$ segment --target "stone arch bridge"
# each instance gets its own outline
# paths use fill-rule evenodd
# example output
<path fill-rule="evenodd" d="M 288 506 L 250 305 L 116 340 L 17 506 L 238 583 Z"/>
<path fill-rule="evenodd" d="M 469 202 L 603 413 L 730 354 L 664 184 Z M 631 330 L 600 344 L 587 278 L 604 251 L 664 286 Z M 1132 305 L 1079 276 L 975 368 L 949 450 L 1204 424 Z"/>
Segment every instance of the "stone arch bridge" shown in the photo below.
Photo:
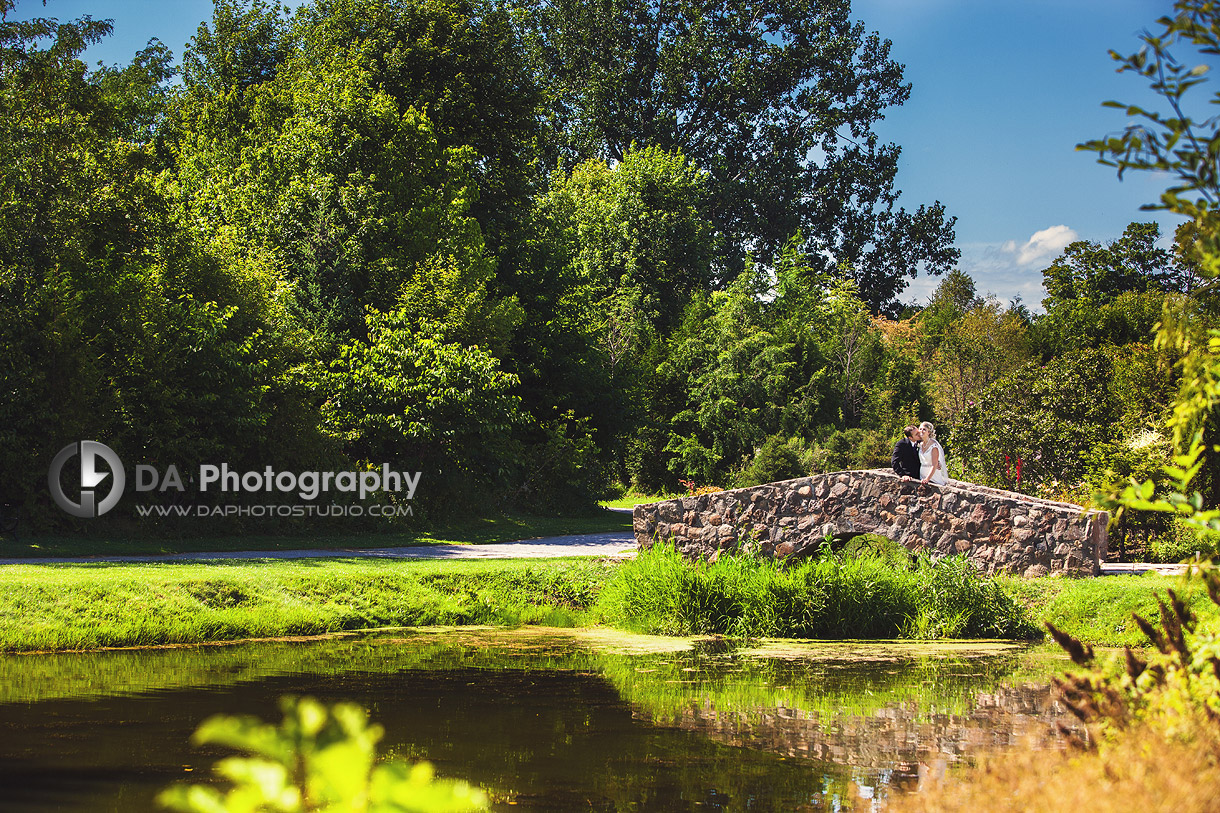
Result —
<path fill-rule="evenodd" d="M 635 506 L 634 533 L 641 549 L 672 538 L 685 556 L 693 558 L 748 546 L 773 559 L 816 554 L 825 537 L 873 533 L 887 537 L 913 551 L 925 550 L 932 555 L 963 553 L 985 573 L 1097 575 L 1106 554 L 1108 513 L 956 481 L 942 487 L 904 479 L 886 469 L 829 473 L 763 485 Z"/>

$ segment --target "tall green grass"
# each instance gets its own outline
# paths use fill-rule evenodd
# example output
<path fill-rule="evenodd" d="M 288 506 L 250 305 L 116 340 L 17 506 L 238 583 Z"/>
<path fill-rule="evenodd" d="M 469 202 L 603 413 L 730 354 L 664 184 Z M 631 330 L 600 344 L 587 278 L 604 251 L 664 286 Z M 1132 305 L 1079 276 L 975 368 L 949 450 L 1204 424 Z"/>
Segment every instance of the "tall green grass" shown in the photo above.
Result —
<path fill-rule="evenodd" d="M 606 622 L 638 632 L 674 635 L 706 634 L 810 638 L 1035 638 L 1041 634 L 1027 613 L 992 581 L 981 578 L 964 557 L 948 557 L 934 562 L 923 556 L 910 566 L 886 557 L 841 557 L 830 553 L 789 566 L 748 556 L 726 556 L 713 563 L 688 561 L 671 545 L 657 545 L 621 567 L 605 586 L 594 610 Z"/>

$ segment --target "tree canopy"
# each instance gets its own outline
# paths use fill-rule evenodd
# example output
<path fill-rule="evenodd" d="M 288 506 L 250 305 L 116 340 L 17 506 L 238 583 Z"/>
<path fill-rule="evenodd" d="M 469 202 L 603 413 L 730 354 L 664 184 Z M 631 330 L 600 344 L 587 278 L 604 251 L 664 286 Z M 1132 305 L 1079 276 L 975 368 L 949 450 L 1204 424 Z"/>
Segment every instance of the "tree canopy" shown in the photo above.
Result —
<path fill-rule="evenodd" d="M 530 6 L 529 31 L 551 105 L 552 149 L 570 163 L 593 157 L 621 161 L 634 143 L 680 152 L 708 174 L 708 217 L 724 243 L 715 268 L 726 284 L 744 268 L 747 254 L 765 265 L 773 262 L 788 239 L 799 231 L 806 239 L 805 251 L 827 270 L 843 267 L 857 282 L 865 301 L 875 310 L 892 305 L 912 275 L 947 271 L 959 255 L 952 245 L 954 221 L 939 202 L 920 205 L 913 213 L 898 205 L 899 192 L 894 186 L 900 147 L 882 143 L 872 129 L 889 107 L 903 104 L 911 93 L 900 66 L 889 57 L 890 43 L 851 20 L 849 0 L 802 0 L 715 2 L 684 0 L 659 4 L 635 0 L 592 3 L 540 0 Z"/>

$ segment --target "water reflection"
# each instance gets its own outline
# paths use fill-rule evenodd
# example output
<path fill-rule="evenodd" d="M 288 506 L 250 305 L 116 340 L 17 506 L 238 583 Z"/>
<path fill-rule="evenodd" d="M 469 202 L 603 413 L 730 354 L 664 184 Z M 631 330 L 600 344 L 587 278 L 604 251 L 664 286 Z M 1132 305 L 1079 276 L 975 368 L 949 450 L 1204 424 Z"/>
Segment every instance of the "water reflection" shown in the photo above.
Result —
<path fill-rule="evenodd" d="M 466 778 L 490 789 L 498 809 L 563 810 L 824 810 L 841 806 L 875 810 L 890 793 L 917 788 L 921 775 L 984 748 L 1044 741 L 1064 717 L 1020 648 L 933 648 L 896 645 L 781 645 L 744 650 L 726 642 L 679 642 L 570 631 L 457 630 L 440 633 L 393 633 L 322 640 L 87 654 L 0 657 L 0 799 L 12 810 L 151 810 L 154 793 L 174 779 L 197 781 L 221 752 L 189 747 L 187 738 L 202 719 L 219 712 L 272 716 L 277 696 L 289 692 L 363 703 L 388 732 L 382 748 L 400 757 L 431 759 L 442 774 Z"/>
<path fill-rule="evenodd" d="M 609 659 L 602 671 L 650 722 L 698 732 L 718 742 L 839 767 L 826 776 L 828 796 L 852 796 L 867 809 L 879 809 L 890 793 L 914 790 L 928 777 L 942 775 L 950 763 L 993 749 L 1059 747 L 1059 729 L 1079 730 L 1076 720 L 1067 715 L 1046 681 L 1019 680 L 1029 661 L 1021 649 L 1002 645 L 983 651 L 959 647 L 924 647 L 881 643 L 873 644 L 784 646 L 735 652 L 696 650 L 683 656 L 655 659 L 646 666 Z"/>

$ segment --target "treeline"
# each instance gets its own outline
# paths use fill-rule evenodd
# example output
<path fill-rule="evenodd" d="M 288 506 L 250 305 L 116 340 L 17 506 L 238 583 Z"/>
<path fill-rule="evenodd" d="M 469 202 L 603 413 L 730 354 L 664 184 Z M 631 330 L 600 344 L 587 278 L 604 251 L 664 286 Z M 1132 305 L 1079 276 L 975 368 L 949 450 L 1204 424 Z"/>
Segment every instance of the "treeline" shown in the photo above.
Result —
<path fill-rule="evenodd" d="M 1074 245 L 1048 272 L 1047 315 L 978 298 L 968 277 L 950 272 L 930 305 L 916 314 L 897 303 L 910 277 L 954 268 L 953 222 L 939 202 L 906 211 L 894 186 L 899 147 L 879 142 L 871 126 L 910 94 L 886 41 L 849 19 L 850 3 L 801 0 L 738 5 L 394 0 L 314 0 L 291 12 L 260 2 L 219 1 L 179 60 L 155 40 L 127 66 L 86 68 L 81 53 L 111 30 L 104 21 L 19 20 L 12 0 L 0 3 L 0 503 L 18 506 L 32 528 L 65 522 L 46 496 L 50 457 L 76 439 L 102 440 L 129 465 L 342 471 L 367 465 L 423 472 L 415 503 L 425 519 L 495 506 L 550 512 L 586 505 L 610 489 L 674 490 L 682 480 L 730 487 L 838 467 L 883 465 L 903 423 L 934 418 L 963 477 L 998 484 L 1004 456 L 1023 459 L 1022 488 L 1057 494 L 1145 465 L 1160 436 L 1144 433 L 1175 388 L 1172 364 L 1147 342 L 1165 297 L 1189 291 L 1189 261 L 1156 247 L 1154 227 L 1134 225 L 1112 246 Z"/>
<path fill-rule="evenodd" d="M 734 389 L 700 367 L 700 314 L 737 306 L 763 270 L 802 250 L 789 322 L 824 306 L 845 314 L 891 305 L 910 274 L 945 269 L 954 258 L 952 221 L 938 203 L 909 212 L 895 203 L 896 147 L 879 143 L 870 126 L 910 92 L 884 41 L 849 20 L 849 3 L 782 2 L 712 9 L 699 5 L 457 2 L 318 0 L 289 13 L 274 4 L 220 0 L 180 60 L 155 40 L 127 66 L 86 68 L 80 54 L 111 29 L 102 21 L 21 20 L 5 0 L 0 44 L 0 502 L 19 506 L 36 525 L 52 519 L 44 486 L 49 458 L 80 438 L 103 440 L 127 462 L 192 470 L 205 461 L 239 470 L 344 470 L 363 463 L 424 472 L 417 502 L 429 515 L 497 504 L 547 511 L 587 502 L 617 479 L 653 489 L 725 471 L 760 438 L 747 428 L 726 448 L 702 453 L 699 385 Z M 763 406 L 766 431 L 803 431 L 839 412 L 836 376 L 817 374 L 829 350 L 807 336 L 790 336 L 799 364 L 754 385 L 747 411 L 800 389 L 806 402 L 789 417 Z"/>

